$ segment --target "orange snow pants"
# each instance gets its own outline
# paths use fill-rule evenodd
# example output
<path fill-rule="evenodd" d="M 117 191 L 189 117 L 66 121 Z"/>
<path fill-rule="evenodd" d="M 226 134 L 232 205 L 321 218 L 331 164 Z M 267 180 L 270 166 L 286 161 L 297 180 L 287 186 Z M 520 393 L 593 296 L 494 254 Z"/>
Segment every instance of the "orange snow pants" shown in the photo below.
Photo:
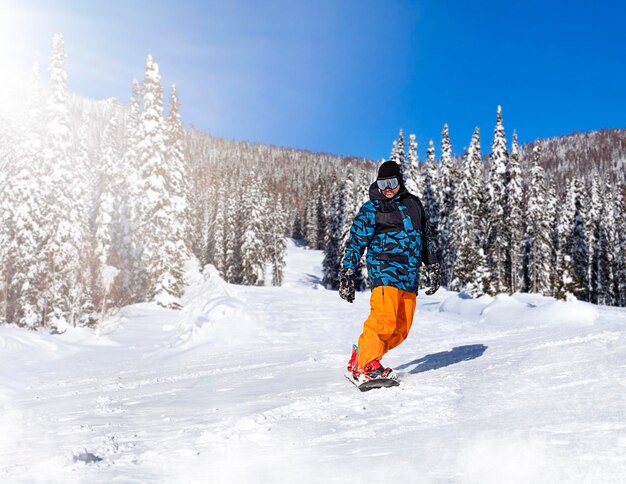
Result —
<path fill-rule="evenodd" d="M 385 353 L 400 344 L 407 338 L 412 322 L 416 305 L 416 294 L 398 289 L 390 286 L 380 286 L 373 289 L 370 301 L 371 312 L 364 324 L 363 331 L 358 341 L 358 364 L 361 369 L 369 362 L 373 360 L 380 360 Z"/>

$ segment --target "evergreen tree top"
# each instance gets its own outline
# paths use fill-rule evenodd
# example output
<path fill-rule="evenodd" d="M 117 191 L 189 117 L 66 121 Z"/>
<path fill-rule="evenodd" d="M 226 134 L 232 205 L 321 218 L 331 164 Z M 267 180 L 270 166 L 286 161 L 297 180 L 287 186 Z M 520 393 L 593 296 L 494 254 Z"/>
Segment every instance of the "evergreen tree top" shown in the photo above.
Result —
<path fill-rule="evenodd" d="M 390 159 L 394 161 L 402 166 L 405 162 L 405 143 L 404 136 L 402 128 L 400 128 L 397 140 L 396 139 L 393 143 Z"/>
<path fill-rule="evenodd" d="M 468 151 L 468 159 L 474 160 L 478 159 L 479 163 L 481 161 L 480 144 L 480 127 L 475 127 L 470 144 Z"/>
<path fill-rule="evenodd" d="M 180 119 L 179 108 L 180 110 L 180 105 L 177 93 L 177 89 L 174 83 L 171 88 L 170 100 L 169 103 L 170 112 L 169 117 L 172 118 Z"/>
<path fill-rule="evenodd" d="M 492 151 L 490 156 L 492 163 L 492 168 L 495 173 L 502 173 L 504 172 L 508 157 L 506 136 L 503 121 L 502 110 L 501 106 L 498 106 L 496 121 L 496 125 L 494 131 L 494 137 L 492 145 Z"/>
<path fill-rule="evenodd" d="M 427 159 L 430 163 L 430 161 L 435 162 L 435 147 L 432 138 L 429 142 L 429 144 L 427 152 Z"/>
<path fill-rule="evenodd" d="M 443 127 L 442 131 L 441 152 L 441 163 L 446 166 L 452 164 L 452 145 L 450 140 L 448 124 L 446 123 Z"/>
<path fill-rule="evenodd" d="M 512 141 L 511 154 L 512 157 L 519 157 L 519 151 L 518 136 L 516 130 L 514 130 L 513 133 Z"/>
<path fill-rule="evenodd" d="M 52 60 L 50 68 L 51 72 L 55 68 L 63 65 L 67 57 L 65 50 L 64 41 L 64 37 L 62 33 L 58 33 L 53 36 L 53 41 L 51 59 Z"/>

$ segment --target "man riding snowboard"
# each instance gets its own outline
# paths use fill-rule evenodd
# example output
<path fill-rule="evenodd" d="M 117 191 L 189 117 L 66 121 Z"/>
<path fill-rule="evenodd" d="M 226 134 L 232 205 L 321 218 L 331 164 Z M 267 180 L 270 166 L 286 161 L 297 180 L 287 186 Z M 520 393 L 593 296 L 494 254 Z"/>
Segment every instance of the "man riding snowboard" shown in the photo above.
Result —
<path fill-rule="evenodd" d="M 357 385 L 373 380 L 384 379 L 398 379 L 392 369 L 383 367 L 380 362 L 383 355 L 406 339 L 412 324 L 419 284 L 419 269 L 421 262 L 425 264 L 430 276 L 430 287 L 426 294 L 432 295 L 439 287 L 439 267 L 434 240 L 430 232 L 423 206 L 418 197 L 408 192 L 402 181 L 399 165 L 393 161 L 386 161 L 380 165 L 376 181 L 369 188 L 370 199 L 361 207 L 352 224 L 340 274 L 340 296 L 352 304 L 355 296 L 355 272 L 366 247 L 367 268 L 372 287 L 370 315 L 364 323 L 363 331 L 358 340 L 358 346 L 353 346 L 352 356 L 348 364 L 348 371 Z"/>

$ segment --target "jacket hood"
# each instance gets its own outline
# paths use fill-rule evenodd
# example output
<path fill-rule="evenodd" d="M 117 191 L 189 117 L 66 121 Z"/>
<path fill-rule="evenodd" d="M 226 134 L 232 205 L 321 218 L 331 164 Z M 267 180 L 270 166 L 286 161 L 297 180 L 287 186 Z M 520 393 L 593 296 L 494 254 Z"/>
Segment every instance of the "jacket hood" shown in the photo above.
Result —
<path fill-rule="evenodd" d="M 396 196 L 389 200 L 379 189 L 376 182 L 375 182 L 370 185 L 369 190 L 369 194 L 370 200 L 375 201 L 373 200 L 385 201 L 397 199 L 401 199 L 407 196 L 409 193 L 403 183 L 400 183 L 400 190 Z"/>

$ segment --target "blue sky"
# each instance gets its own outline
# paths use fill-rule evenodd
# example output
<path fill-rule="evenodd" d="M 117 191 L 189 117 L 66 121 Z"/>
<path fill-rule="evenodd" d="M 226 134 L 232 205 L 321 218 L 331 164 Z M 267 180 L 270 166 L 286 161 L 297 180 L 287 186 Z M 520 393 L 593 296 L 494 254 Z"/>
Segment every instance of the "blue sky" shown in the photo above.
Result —
<path fill-rule="evenodd" d="M 483 151 L 489 150 L 497 105 L 502 104 L 508 139 L 515 127 L 522 142 L 580 131 L 626 126 L 626 58 L 623 26 L 626 10 L 622 2 L 544 1 L 505 2 L 428 0 L 424 1 L 335 0 L 245 1 L 43 1 L 27 0 L 13 3 L 18 15 L 22 65 L 13 67 L 27 70 L 35 59 L 46 65 L 53 32 L 65 33 L 68 77 L 71 91 L 97 99 L 115 97 L 126 103 L 133 77 L 141 79 L 147 53 L 159 64 L 164 85 L 178 84 L 183 122 L 213 135 L 333 153 L 379 159 L 387 156 L 399 129 L 416 134 L 423 160 L 428 140 L 434 139 L 438 150 L 442 124 L 449 123 L 455 153 L 468 145 L 474 126 L 481 127 Z"/>

